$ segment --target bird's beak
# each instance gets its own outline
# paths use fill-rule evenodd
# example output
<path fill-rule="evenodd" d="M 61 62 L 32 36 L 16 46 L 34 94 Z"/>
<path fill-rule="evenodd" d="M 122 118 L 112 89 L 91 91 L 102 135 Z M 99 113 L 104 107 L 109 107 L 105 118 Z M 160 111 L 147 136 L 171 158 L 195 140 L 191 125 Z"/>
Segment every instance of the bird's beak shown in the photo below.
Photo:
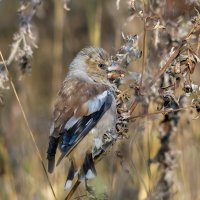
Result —
<path fill-rule="evenodd" d="M 127 71 L 126 69 L 121 67 L 117 64 L 116 63 L 112 63 L 111 66 L 110 65 L 107 69 L 108 73 L 108 79 L 113 79 L 120 78 L 124 77 L 127 72 Z"/>

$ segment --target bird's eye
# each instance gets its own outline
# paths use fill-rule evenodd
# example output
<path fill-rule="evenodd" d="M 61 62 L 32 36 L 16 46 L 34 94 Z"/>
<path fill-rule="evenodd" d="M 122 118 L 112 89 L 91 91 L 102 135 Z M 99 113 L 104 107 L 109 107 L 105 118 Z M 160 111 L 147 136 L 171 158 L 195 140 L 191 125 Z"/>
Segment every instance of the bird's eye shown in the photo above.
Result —
<path fill-rule="evenodd" d="M 106 65 L 101 63 L 97 65 L 99 66 L 97 67 L 104 69 L 106 68 Z"/>

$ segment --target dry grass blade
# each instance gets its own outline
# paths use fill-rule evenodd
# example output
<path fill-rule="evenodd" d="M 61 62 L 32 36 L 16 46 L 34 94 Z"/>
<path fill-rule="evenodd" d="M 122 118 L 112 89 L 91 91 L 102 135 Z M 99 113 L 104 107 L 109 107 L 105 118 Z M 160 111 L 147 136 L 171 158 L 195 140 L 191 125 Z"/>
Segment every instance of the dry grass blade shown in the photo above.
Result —
<path fill-rule="evenodd" d="M 28 132 L 31 137 L 33 143 L 36 150 L 37 155 L 41 163 L 43 169 L 45 173 L 48 183 L 50 187 L 55 200 L 57 199 L 52 185 L 50 179 L 48 175 L 48 173 L 45 167 L 45 165 L 40 152 L 34 136 L 32 131 L 30 127 L 25 113 L 23 107 L 16 90 L 14 83 L 11 78 L 10 76 L 10 83 L 13 90 L 14 94 L 16 98 L 22 113 L 26 126 L 27 126 Z M 0 50 L 0 55 L 4 65 L 5 69 L 9 75 L 9 72 L 4 59 L 2 54 Z"/>
<path fill-rule="evenodd" d="M 149 193 L 148 190 L 147 185 L 146 185 L 144 180 L 137 168 L 132 160 L 131 159 L 131 164 L 133 168 L 137 175 L 139 181 L 140 181 L 144 188 L 146 193 L 148 194 Z"/>

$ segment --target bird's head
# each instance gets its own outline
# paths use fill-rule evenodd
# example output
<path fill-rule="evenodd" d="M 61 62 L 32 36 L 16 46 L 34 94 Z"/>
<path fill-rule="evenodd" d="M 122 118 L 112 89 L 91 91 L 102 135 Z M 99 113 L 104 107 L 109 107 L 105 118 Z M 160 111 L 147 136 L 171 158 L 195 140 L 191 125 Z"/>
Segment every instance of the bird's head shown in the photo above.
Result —
<path fill-rule="evenodd" d="M 102 82 L 106 80 L 107 78 L 107 70 L 111 63 L 109 55 L 105 50 L 101 48 L 100 48 L 89 47 L 85 48 L 80 51 L 72 62 L 70 66 L 70 70 L 73 74 L 76 72 L 82 72 L 86 73 L 89 77 L 98 82 Z"/>

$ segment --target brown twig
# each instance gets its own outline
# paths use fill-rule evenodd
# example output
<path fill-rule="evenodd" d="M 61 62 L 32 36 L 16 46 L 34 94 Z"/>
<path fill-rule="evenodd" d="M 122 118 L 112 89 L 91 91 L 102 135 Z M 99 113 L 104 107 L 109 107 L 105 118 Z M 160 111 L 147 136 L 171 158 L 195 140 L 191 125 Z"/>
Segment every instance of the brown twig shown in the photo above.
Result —
<path fill-rule="evenodd" d="M 136 100 L 134 100 L 130 107 L 129 111 L 130 115 L 131 115 L 137 106 L 139 102 L 137 98 Z"/>
<path fill-rule="evenodd" d="M 166 70 L 173 61 L 177 56 L 180 52 L 181 48 L 184 46 L 185 42 L 185 40 L 183 40 L 180 45 L 172 54 L 164 65 L 154 76 L 155 78 L 151 81 L 147 87 L 146 86 L 143 92 L 144 92 L 144 93 L 148 91 L 150 87 L 151 88 L 154 85 L 159 78 Z"/>
<path fill-rule="evenodd" d="M 143 1 L 143 33 L 144 31 L 143 36 L 143 44 L 142 59 L 142 70 L 141 77 L 139 85 L 139 88 L 142 88 L 143 78 L 145 70 L 145 64 L 146 48 L 146 33 L 147 35 L 146 26 L 146 17 L 144 16 L 145 14 L 145 4 L 144 0 Z"/>
<path fill-rule="evenodd" d="M 152 113 L 148 113 L 135 116 L 132 116 L 129 118 L 130 120 L 138 118 L 142 118 L 152 116 L 152 115 L 163 114 L 175 112 L 186 110 L 195 106 L 187 106 L 187 107 L 175 109 L 164 110 L 158 111 Z"/>
<path fill-rule="evenodd" d="M 158 72 L 154 77 L 155 77 L 149 84 L 147 87 L 146 86 L 142 92 L 145 93 L 154 85 L 159 78 L 166 70 L 173 61 L 176 58 L 184 44 L 185 44 L 185 40 L 183 40 L 183 42 L 181 44 L 172 54 L 164 65 Z M 137 98 L 136 100 L 134 100 L 129 109 L 130 116 L 132 114 L 136 107 L 139 102 Z"/>
<path fill-rule="evenodd" d="M 77 179 L 75 183 L 72 187 L 70 191 L 66 197 L 65 196 L 65 200 L 70 200 L 74 193 L 80 184 L 82 182 Z"/>

